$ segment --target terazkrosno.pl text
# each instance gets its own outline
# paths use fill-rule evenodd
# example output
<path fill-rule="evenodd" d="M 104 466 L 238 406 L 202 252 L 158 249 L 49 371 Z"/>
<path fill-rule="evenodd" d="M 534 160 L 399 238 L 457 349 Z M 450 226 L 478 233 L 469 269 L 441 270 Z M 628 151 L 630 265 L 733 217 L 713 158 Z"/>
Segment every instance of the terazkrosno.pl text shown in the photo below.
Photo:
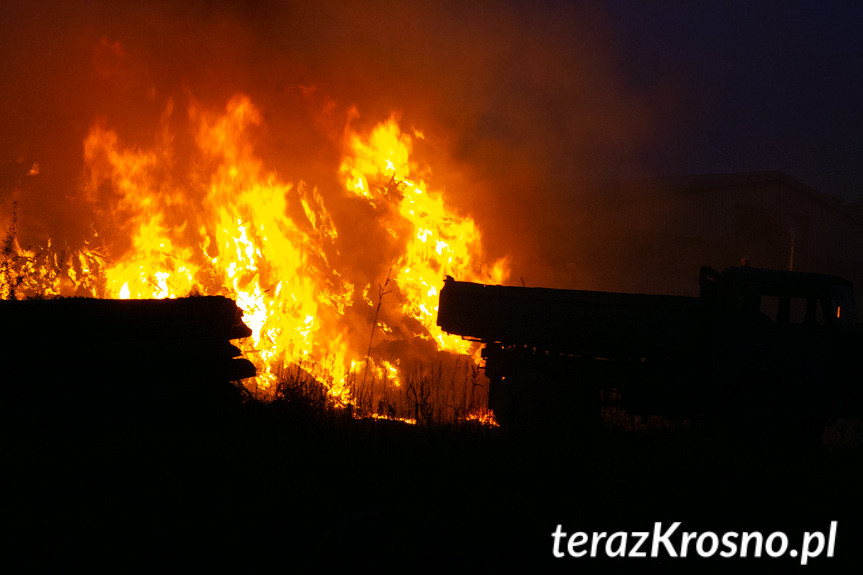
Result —
<path fill-rule="evenodd" d="M 807 565 L 811 559 L 822 557 L 834 558 L 837 527 L 837 521 L 831 521 L 827 535 L 820 531 L 804 532 L 801 539 L 794 538 L 800 545 L 792 545 L 790 537 L 781 531 L 764 534 L 758 531 L 748 532 L 728 531 L 720 534 L 711 531 L 693 532 L 679 530 L 681 522 L 666 524 L 655 522 L 652 531 L 585 532 L 581 531 L 567 533 L 559 523 L 552 534 L 553 546 L 552 550 L 554 558 L 594 558 L 598 557 L 619 558 L 655 558 L 659 557 L 682 558 L 692 557 L 709 558 L 718 556 L 724 558 L 799 557 L 801 565 Z"/>

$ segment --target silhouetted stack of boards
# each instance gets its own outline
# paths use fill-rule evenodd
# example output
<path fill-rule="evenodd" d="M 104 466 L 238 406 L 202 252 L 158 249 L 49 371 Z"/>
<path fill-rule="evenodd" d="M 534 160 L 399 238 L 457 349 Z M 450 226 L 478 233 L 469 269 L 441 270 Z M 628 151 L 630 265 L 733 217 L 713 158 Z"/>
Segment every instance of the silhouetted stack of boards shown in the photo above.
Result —
<path fill-rule="evenodd" d="M 62 397 L 73 399 L 83 397 L 115 398 L 126 400 L 153 394 L 153 388 L 167 395 L 189 389 L 205 390 L 208 385 L 223 389 L 225 383 L 255 376 L 255 368 L 229 340 L 247 338 L 252 332 L 242 321 L 242 312 L 230 298 L 207 296 L 165 300 L 107 300 L 82 298 L 12 301 L 0 301 L 0 373 L 5 400 Z"/>

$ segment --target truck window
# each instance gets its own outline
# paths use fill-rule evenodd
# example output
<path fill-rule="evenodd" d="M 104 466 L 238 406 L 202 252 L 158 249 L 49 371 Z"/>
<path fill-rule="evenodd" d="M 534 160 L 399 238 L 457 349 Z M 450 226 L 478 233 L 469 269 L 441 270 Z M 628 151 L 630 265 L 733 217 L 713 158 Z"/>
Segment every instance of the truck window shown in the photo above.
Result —
<path fill-rule="evenodd" d="M 826 312 L 833 318 L 836 318 L 836 323 L 840 326 L 853 328 L 856 324 L 856 317 L 855 302 L 852 288 L 844 285 L 836 285 L 832 287 L 829 305 L 830 309 Z"/>
<path fill-rule="evenodd" d="M 786 297 L 762 295 L 759 310 L 762 316 L 778 323 L 800 325 L 825 325 L 825 317 L 821 303 L 816 297 Z M 836 313 L 834 305 L 834 314 Z"/>
<path fill-rule="evenodd" d="M 773 296 L 761 295 L 760 312 L 769 319 L 774 322 L 778 322 L 778 317 L 780 304 L 778 296 Z"/>
<path fill-rule="evenodd" d="M 812 301 L 813 309 L 813 313 L 811 321 L 807 322 L 807 311 L 808 303 L 807 298 L 799 297 L 791 297 L 789 304 L 789 323 L 801 325 L 807 323 L 814 323 L 815 319 L 814 312 L 815 302 L 814 298 Z"/>

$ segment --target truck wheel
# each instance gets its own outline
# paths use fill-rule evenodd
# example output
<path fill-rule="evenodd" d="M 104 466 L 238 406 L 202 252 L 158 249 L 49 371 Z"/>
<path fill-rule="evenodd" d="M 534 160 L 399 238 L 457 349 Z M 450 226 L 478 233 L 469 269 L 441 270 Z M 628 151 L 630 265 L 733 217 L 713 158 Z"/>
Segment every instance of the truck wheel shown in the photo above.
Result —
<path fill-rule="evenodd" d="M 599 395 L 596 390 L 583 388 L 553 369 L 537 367 L 525 367 L 493 383 L 490 390 L 489 403 L 501 428 L 514 435 L 521 436 L 553 437 L 594 431 L 600 423 Z"/>
<path fill-rule="evenodd" d="M 489 394 L 489 406 L 493 411 L 497 422 L 506 432 L 518 435 L 524 432 L 530 426 L 526 423 L 531 419 L 539 417 L 535 399 L 537 382 L 526 371 L 521 370 L 495 380 L 491 382 Z"/>
<path fill-rule="evenodd" d="M 736 406 L 727 411 L 722 419 L 722 427 L 723 438 L 732 442 L 736 446 L 744 446 L 755 449 L 796 449 L 817 446 L 821 444 L 826 423 L 826 419 L 813 414 L 807 414 L 804 405 L 790 398 L 764 397 L 752 393 L 740 398 Z"/>

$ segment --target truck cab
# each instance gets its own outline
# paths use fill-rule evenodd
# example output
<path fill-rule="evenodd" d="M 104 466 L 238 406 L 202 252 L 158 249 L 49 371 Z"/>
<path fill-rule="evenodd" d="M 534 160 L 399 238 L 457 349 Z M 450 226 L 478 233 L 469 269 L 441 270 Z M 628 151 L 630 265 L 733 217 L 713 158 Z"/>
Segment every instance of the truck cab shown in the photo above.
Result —
<path fill-rule="evenodd" d="M 706 394 L 698 411 L 709 413 L 723 412 L 759 414 L 766 419 L 798 417 L 817 425 L 838 417 L 857 417 L 861 409 L 861 383 L 848 375 L 858 371 L 863 343 L 863 333 L 857 321 L 853 285 L 845 279 L 825 274 L 735 267 L 719 273 L 709 268 L 701 268 L 701 297 L 703 308 L 702 332 L 712 396 Z"/>

